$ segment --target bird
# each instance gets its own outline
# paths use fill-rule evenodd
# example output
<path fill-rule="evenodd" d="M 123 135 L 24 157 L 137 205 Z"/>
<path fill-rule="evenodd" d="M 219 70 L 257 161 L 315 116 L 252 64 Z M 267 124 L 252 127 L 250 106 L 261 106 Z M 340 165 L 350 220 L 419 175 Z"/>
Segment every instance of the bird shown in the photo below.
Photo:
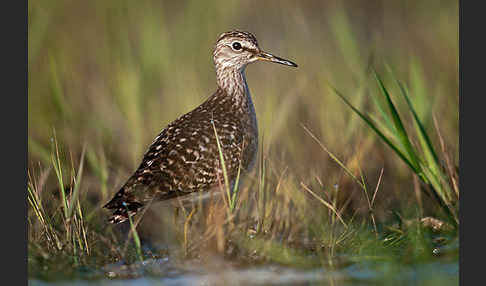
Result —
<path fill-rule="evenodd" d="M 113 212 L 108 221 L 113 224 L 122 223 L 154 201 L 163 201 L 186 197 L 191 194 L 207 193 L 219 187 L 223 176 L 222 160 L 224 162 L 228 180 L 233 187 L 240 170 L 249 173 L 255 164 L 258 148 L 258 128 L 255 110 L 245 76 L 245 69 L 248 64 L 260 61 L 275 63 L 297 68 L 295 63 L 263 51 L 259 47 L 256 37 L 250 32 L 238 30 L 220 33 L 213 50 L 213 59 L 216 72 L 217 87 L 215 92 L 202 103 L 191 111 L 181 116 L 166 126 L 155 138 L 145 153 L 139 166 L 108 203 L 103 207 Z M 220 148 L 224 161 L 220 156 Z"/>

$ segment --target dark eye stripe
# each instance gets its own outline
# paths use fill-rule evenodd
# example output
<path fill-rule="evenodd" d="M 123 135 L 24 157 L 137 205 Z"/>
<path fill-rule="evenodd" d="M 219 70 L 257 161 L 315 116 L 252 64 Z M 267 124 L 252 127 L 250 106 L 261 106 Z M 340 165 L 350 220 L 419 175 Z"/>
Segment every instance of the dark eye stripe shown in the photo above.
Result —
<path fill-rule="evenodd" d="M 258 50 L 246 47 L 243 47 L 243 50 L 248 51 L 254 54 L 257 54 L 258 52 Z"/>

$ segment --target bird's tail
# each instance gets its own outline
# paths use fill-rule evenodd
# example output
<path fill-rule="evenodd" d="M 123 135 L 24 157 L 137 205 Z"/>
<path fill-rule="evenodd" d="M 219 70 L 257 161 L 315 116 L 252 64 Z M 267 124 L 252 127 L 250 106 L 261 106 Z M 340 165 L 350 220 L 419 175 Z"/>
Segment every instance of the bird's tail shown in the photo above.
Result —
<path fill-rule="evenodd" d="M 111 200 L 105 205 L 103 207 L 114 211 L 108 222 L 115 224 L 121 223 L 127 220 L 131 216 L 135 215 L 143 206 L 143 204 L 135 201 L 129 197 L 125 196 L 122 188 L 115 196 L 112 200 Z"/>

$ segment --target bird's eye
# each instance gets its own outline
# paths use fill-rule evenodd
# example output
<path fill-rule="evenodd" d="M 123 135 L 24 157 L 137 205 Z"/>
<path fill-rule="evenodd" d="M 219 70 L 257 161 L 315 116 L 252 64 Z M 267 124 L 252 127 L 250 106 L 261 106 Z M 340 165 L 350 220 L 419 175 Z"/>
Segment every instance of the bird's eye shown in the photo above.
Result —
<path fill-rule="evenodd" d="M 242 49 L 242 47 L 241 43 L 237 42 L 234 42 L 232 45 L 232 49 L 236 51 L 238 51 Z"/>

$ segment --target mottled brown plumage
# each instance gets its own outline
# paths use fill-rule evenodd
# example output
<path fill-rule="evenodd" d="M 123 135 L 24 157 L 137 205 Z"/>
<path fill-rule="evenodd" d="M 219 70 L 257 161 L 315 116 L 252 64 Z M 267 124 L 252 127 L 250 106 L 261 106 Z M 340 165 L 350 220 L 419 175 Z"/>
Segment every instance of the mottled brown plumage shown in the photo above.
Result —
<path fill-rule="evenodd" d="M 169 124 L 154 140 L 145 154 L 139 167 L 112 199 L 103 207 L 114 210 L 109 222 L 118 223 L 125 221 L 129 215 L 134 215 L 151 201 L 161 201 L 183 196 L 197 192 L 204 192 L 216 188 L 223 176 L 214 128 L 220 140 L 229 181 L 233 185 L 240 167 L 243 172 L 250 171 L 254 164 L 258 148 L 258 131 L 256 115 L 246 81 L 244 71 L 247 64 L 259 60 L 269 61 L 296 67 L 294 63 L 263 52 L 259 48 L 256 38 L 248 32 L 231 31 L 220 35 L 214 49 L 213 58 L 215 63 L 218 87 L 215 93 L 198 107 Z"/>

